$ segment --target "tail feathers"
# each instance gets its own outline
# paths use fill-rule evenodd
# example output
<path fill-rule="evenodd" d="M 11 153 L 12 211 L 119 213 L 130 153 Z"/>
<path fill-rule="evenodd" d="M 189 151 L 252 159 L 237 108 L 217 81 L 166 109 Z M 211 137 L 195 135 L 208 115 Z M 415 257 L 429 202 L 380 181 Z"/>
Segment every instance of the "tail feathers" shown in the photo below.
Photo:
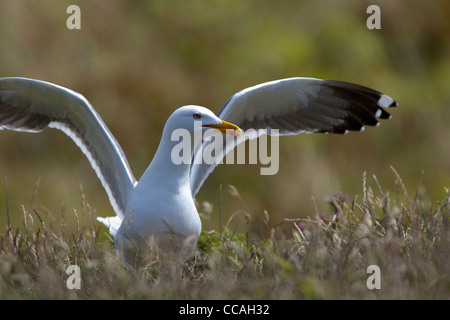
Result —
<path fill-rule="evenodd" d="M 122 222 L 122 218 L 119 217 L 119 216 L 116 216 L 112 217 L 104 217 L 106 218 L 101 217 L 97 217 L 97 220 L 103 224 L 108 228 L 109 228 L 109 232 L 115 239 L 118 230 Z"/>

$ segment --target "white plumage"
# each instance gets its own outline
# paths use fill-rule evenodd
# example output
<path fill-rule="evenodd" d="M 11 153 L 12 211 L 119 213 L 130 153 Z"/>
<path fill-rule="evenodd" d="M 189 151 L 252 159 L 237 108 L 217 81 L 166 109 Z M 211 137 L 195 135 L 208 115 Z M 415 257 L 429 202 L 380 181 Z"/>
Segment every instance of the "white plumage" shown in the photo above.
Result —
<path fill-rule="evenodd" d="M 31 132 L 39 132 L 48 126 L 61 130 L 73 139 L 87 157 L 98 176 L 108 195 L 117 216 L 97 219 L 108 227 L 116 242 L 116 247 L 121 258 L 127 261 L 133 260 L 134 251 L 152 235 L 160 243 L 179 243 L 188 238 L 198 239 L 201 229 L 201 223 L 193 199 L 206 178 L 214 169 L 217 162 L 210 164 L 201 161 L 201 152 L 211 141 L 192 141 L 191 163 L 174 164 L 170 154 L 177 142 L 171 140 L 171 134 L 178 129 L 184 129 L 192 135 L 213 129 L 226 133 L 238 133 L 242 130 L 257 129 L 253 135 L 227 135 L 223 142 L 223 151 L 215 155 L 220 158 L 245 139 L 254 139 L 264 133 L 273 134 L 271 130 L 276 129 L 278 135 L 288 135 L 304 133 L 345 133 L 351 130 L 362 131 L 365 125 L 378 125 L 378 119 L 387 119 L 391 116 L 383 109 L 398 105 L 390 97 L 368 88 L 344 82 L 323 80 L 311 78 L 291 78 L 268 82 L 242 90 L 234 95 L 217 115 L 204 107 L 196 106 L 185 106 L 175 110 L 166 122 L 159 146 L 151 163 L 139 182 L 134 177 L 121 147 L 95 110 L 83 96 L 71 90 L 46 82 L 23 78 L 0 78 L 0 129 Z M 196 120 L 201 120 L 202 126 L 193 126 Z"/>

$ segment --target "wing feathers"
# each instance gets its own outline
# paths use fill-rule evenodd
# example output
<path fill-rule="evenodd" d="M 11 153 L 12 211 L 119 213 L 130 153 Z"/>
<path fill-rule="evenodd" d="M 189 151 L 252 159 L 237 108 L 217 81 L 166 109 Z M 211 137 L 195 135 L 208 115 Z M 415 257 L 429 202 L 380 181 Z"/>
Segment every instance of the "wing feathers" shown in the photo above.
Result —
<path fill-rule="evenodd" d="M 223 139 L 224 143 L 222 156 L 243 140 L 257 138 L 264 132 L 272 134 L 271 129 L 277 129 L 279 135 L 288 135 L 304 133 L 334 133 L 343 134 L 349 131 L 362 131 L 366 125 L 371 126 L 377 125 L 379 119 L 389 119 L 390 115 L 384 108 L 394 107 L 398 104 L 391 98 L 372 89 L 351 83 L 310 78 L 290 78 L 265 83 L 245 89 L 232 96 L 218 114 L 221 119 L 236 124 L 244 130 L 255 129 L 256 134 L 233 140 Z M 0 78 L 0 128 L 20 131 L 39 132 L 48 126 L 60 129 L 70 136 L 87 156 L 105 188 L 118 215 L 123 215 L 128 191 L 132 189 L 136 183 L 122 150 L 117 142 L 99 116 L 83 96 L 68 89 L 40 81 L 21 78 Z M 213 171 L 217 162 L 210 165 L 203 163 L 191 166 L 191 193 L 195 195 L 208 175 Z M 193 160 L 203 156 L 200 153 L 210 142 L 205 141 L 193 156 Z"/>
<path fill-rule="evenodd" d="M 0 109 L 0 129 L 6 129 L 19 131 L 36 132 L 40 132 L 48 125 L 50 121 L 48 117 L 37 114 L 31 113 L 29 111 L 31 105 L 21 108 L 20 109 L 6 103 L 3 103 Z"/>
<path fill-rule="evenodd" d="M 382 108 L 396 107 L 397 103 L 390 97 L 372 89 L 351 83 L 310 78 L 290 78 L 265 83 L 245 89 L 232 96 L 218 114 L 219 118 L 234 123 L 244 130 L 250 129 L 266 129 L 269 135 L 271 129 L 278 129 L 280 135 L 290 135 L 304 133 L 329 133 L 344 134 L 350 131 L 362 131 L 365 127 L 378 125 L 380 119 L 390 119 L 390 114 Z M 206 178 L 213 170 L 215 165 L 199 164 L 191 167 L 191 185 L 192 195 L 196 194 Z M 224 150 L 229 150 L 233 147 L 224 145 Z M 205 147 L 209 142 L 204 142 Z M 197 154 L 193 157 L 202 156 Z"/>
<path fill-rule="evenodd" d="M 63 131 L 76 143 L 87 157 L 98 176 L 108 195 L 112 205 L 118 216 L 123 217 L 128 195 L 136 182 L 121 148 L 109 130 L 87 100 L 81 95 L 71 90 L 41 81 L 22 78 L 0 78 L 0 129 L 31 132 L 40 132 L 48 126 Z"/>

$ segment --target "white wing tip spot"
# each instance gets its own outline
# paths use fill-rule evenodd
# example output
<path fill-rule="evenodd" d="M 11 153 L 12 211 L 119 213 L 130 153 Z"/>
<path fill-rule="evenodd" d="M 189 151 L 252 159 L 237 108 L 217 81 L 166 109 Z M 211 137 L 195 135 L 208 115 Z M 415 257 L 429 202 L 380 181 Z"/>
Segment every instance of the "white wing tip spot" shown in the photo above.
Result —
<path fill-rule="evenodd" d="M 388 108 L 392 106 L 395 106 L 396 104 L 392 98 L 384 94 L 382 94 L 377 104 L 381 107 Z"/>

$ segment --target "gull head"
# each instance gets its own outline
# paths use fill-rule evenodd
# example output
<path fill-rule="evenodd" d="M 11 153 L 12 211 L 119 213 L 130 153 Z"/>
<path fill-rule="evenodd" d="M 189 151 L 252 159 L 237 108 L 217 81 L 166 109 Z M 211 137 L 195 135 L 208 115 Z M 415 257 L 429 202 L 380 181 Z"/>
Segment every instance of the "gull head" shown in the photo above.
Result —
<path fill-rule="evenodd" d="M 166 126 L 169 130 L 180 129 L 185 129 L 194 134 L 199 130 L 203 134 L 205 131 L 213 129 L 233 136 L 242 136 L 242 131 L 238 126 L 220 119 L 210 110 L 204 107 L 191 105 L 181 107 L 174 111 L 167 121 Z"/>

